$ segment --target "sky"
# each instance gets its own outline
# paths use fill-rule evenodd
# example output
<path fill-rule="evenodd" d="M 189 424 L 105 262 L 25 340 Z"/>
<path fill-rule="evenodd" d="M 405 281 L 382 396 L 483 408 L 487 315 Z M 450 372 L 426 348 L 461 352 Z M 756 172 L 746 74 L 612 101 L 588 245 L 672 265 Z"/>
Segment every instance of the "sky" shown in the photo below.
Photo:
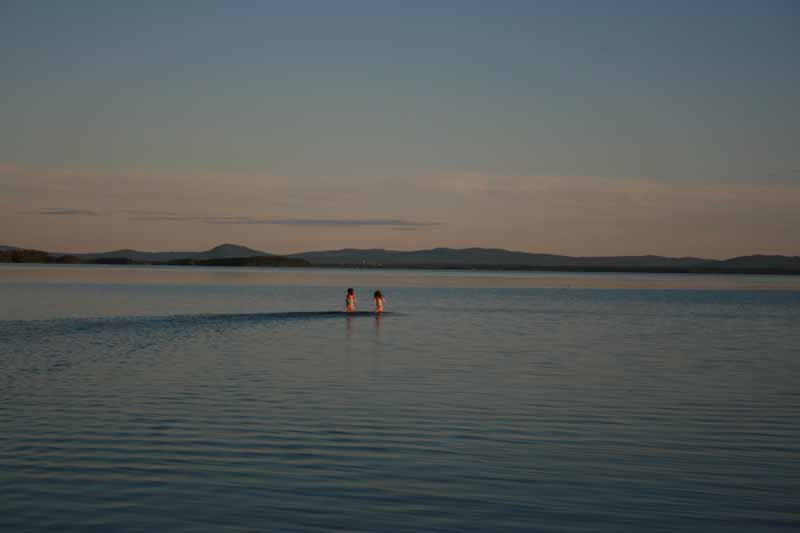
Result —
<path fill-rule="evenodd" d="M 412 249 L 477 246 L 573 255 L 660 255 L 723 258 L 756 253 L 800 255 L 800 4 L 794 0 L 402 1 L 96 1 L 0 0 L 0 244 L 66 253 L 132 248 L 146 250 L 203 250 L 222 243 L 235 243 L 274 253 L 346 248 Z"/>

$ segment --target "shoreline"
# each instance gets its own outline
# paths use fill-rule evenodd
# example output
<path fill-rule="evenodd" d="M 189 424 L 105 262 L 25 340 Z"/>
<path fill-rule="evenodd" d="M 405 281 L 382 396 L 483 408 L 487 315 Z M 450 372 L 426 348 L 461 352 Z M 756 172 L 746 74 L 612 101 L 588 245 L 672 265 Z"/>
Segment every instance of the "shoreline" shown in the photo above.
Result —
<path fill-rule="evenodd" d="M 13 265 L 83 267 L 105 267 L 109 266 L 126 267 L 168 267 L 177 270 L 193 270 L 198 268 L 249 269 L 267 270 L 276 268 L 283 269 L 348 270 L 361 271 L 434 271 L 520 273 L 528 272 L 589 274 L 594 273 L 623 274 L 671 274 L 694 275 L 744 275 L 767 276 L 800 276 L 800 269 L 723 267 L 639 267 L 617 266 L 531 266 L 509 265 L 457 265 L 449 264 L 427 265 L 412 264 L 404 265 L 305 264 L 255 264 L 249 261 L 237 262 L 210 261 L 174 262 L 130 261 L 112 261 L 104 260 L 72 262 L 52 260 L 54 261 L 0 261 L 0 265 Z"/>

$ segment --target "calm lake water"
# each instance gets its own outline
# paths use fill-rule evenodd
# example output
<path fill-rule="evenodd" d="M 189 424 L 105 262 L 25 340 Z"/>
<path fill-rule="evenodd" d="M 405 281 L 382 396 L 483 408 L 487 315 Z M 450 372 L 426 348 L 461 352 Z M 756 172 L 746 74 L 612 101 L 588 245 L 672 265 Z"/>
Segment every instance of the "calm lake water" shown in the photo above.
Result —
<path fill-rule="evenodd" d="M 9 531 L 793 531 L 800 529 L 800 278 L 785 277 L 180 268 L 2 266 L 0 280 L 0 530 Z M 373 289 L 383 290 L 389 314 L 339 314 L 348 286 L 356 288 L 361 310 L 370 310 Z"/>

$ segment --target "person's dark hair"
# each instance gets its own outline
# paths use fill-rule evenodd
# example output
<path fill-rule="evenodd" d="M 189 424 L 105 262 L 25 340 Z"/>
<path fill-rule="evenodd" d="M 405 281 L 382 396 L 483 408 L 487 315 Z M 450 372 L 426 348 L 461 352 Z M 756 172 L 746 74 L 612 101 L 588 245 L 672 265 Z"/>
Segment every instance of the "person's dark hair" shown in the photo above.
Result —
<path fill-rule="evenodd" d="M 348 288 L 347 291 L 348 294 L 352 294 L 354 293 L 354 289 L 352 288 Z"/>
<path fill-rule="evenodd" d="M 376 290 L 374 293 L 374 297 L 377 298 L 382 297 L 382 294 L 380 290 Z"/>

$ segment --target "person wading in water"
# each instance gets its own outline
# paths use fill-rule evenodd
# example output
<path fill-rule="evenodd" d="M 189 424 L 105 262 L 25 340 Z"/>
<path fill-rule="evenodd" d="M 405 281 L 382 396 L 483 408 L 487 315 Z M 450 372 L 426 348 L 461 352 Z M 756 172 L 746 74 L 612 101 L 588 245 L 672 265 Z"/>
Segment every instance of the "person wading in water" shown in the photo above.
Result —
<path fill-rule="evenodd" d="M 346 312 L 355 312 L 356 308 L 356 297 L 353 288 L 347 288 L 346 305 Z"/>
<path fill-rule="evenodd" d="M 384 311 L 385 300 L 380 290 L 376 290 L 374 293 L 374 297 L 376 310 L 376 313 L 383 313 Z"/>

